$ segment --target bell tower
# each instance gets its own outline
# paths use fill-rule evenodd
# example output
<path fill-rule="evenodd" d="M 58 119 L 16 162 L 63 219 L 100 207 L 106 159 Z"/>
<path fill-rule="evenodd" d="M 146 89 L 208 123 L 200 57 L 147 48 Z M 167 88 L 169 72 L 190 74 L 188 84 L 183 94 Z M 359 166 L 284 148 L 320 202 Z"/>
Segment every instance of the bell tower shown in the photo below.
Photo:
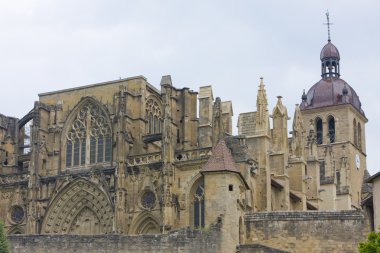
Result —
<path fill-rule="evenodd" d="M 321 201 L 319 205 L 319 209 L 324 210 L 344 210 L 360 208 L 361 196 L 361 190 L 366 163 L 365 125 L 368 121 L 362 108 L 362 105 L 356 92 L 347 82 L 340 78 L 340 54 L 336 46 L 331 42 L 329 13 L 327 12 L 328 41 L 320 53 L 321 67 L 321 75 L 322 79 L 312 86 L 306 94 L 304 91 L 300 108 L 302 112 L 303 120 L 304 125 L 310 125 L 310 121 L 314 127 L 315 139 L 317 145 L 320 176 L 320 193 Z"/>

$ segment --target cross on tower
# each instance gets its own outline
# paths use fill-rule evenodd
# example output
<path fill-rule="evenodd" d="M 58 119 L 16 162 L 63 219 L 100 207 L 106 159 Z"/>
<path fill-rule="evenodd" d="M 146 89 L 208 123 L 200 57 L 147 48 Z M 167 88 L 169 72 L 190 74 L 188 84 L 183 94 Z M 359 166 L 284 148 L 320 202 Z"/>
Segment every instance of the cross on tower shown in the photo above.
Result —
<path fill-rule="evenodd" d="M 326 15 L 325 13 L 327 19 L 327 23 L 323 23 L 326 25 L 327 25 L 328 29 L 328 42 L 332 41 L 331 40 L 330 33 L 330 25 L 333 25 L 333 23 L 330 23 L 329 16 L 329 12 L 327 9 Z"/>

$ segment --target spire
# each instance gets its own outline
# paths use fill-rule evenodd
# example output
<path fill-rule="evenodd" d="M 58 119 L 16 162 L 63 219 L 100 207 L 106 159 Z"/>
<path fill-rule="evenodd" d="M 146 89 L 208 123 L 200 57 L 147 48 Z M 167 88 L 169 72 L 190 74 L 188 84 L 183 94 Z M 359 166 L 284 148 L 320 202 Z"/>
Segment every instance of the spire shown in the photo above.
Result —
<path fill-rule="evenodd" d="M 256 129 L 258 132 L 267 131 L 269 127 L 269 121 L 268 104 L 266 92 L 265 87 L 263 80 L 263 76 L 260 79 L 259 91 L 258 89 L 257 99 L 256 104 L 257 102 L 256 122 Z"/>
<path fill-rule="evenodd" d="M 213 146 L 215 146 L 219 140 L 224 139 L 225 130 L 224 129 L 222 114 L 222 106 L 220 97 L 217 97 L 214 104 L 213 109 Z"/>
<path fill-rule="evenodd" d="M 287 114 L 287 110 L 285 106 L 283 105 L 282 100 L 282 96 L 277 96 L 277 100 L 278 98 L 276 105 L 273 110 L 273 116 L 275 116 L 275 114 L 279 114 L 281 116 L 287 116 L 285 117 L 289 116 Z"/>
<path fill-rule="evenodd" d="M 292 143 L 291 141 L 292 146 L 292 150 L 293 154 L 297 157 L 302 157 L 304 154 L 305 143 L 304 136 L 304 130 L 301 112 L 300 107 L 297 103 L 295 109 L 293 121 L 292 132 Z"/>
<path fill-rule="evenodd" d="M 294 114 L 292 130 L 295 131 L 299 132 L 303 132 L 303 126 L 301 112 L 299 104 L 296 104 L 295 106 L 295 110 Z"/>
<path fill-rule="evenodd" d="M 272 138 L 273 146 L 273 151 L 276 152 L 284 152 L 287 150 L 288 144 L 288 136 L 287 125 L 288 115 L 286 107 L 283 105 L 281 96 L 276 97 L 278 98 L 277 103 L 273 110 L 272 116 L 273 120 Z"/>

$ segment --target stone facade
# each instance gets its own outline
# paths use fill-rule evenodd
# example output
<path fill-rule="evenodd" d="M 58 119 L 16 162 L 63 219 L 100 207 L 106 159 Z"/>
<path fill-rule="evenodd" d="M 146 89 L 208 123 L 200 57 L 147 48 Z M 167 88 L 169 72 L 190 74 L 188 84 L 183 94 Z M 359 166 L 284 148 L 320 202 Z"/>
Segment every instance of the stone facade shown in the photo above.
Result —
<path fill-rule="evenodd" d="M 4 220 L 8 234 L 49 235 L 69 235 L 99 235 L 112 234 L 133 235 L 164 234 L 188 227 L 194 230 L 206 230 L 221 223 L 219 252 L 234 252 L 238 245 L 267 242 L 267 238 L 253 234 L 248 221 L 255 213 L 281 211 L 292 218 L 292 212 L 314 210 L 344 210 L 361 209 L 363 195 L 362 186 L 366 168 L 365 129 L 366 118 L 355 92 L 340 80 L 325 73 L 323 79 L 315 85 L 343 85 L 341 99 L 337 102 L 332 98 L 332 104 L 317 106 L 318 100 L 329 99 L 315 92 L 315 86 L 302 96 L 302 104 L 295 107 L 292 129 L 288 129 L 289 114 L 280 96 L 270 115 L 264 81 L 260 80 L 257 94 L 256 111 L 238 114 L 238 136 L 232 135 L 233 102 L 214 98 L 211 86 L 200 87 L 198 92 L 174 86 L 170 76 L 163 76 L 158 89 L 141 76 L 40 94 L 30 112 L 21 119 L 0 115 L 0 218 Z M 350 216 L 341 216 L 347 230 L 351 225 L 361 236 L 365 230 L 363 221 L 353 224 Z M 302 226 L 325 219 L 313 213 Z M 11 237 L 16 244 L 21 244 L 22 237 Z M 295 234 L 285 232 L 289 238 L 298 238 Z M 305 228 L 306 238 L 313 233 Z M 116 237 L 126 241 L 130 237 Z M 80 239 L 71 241 L 75 246 Z M 285 226 L 278 231 L 288 231 Z M 36 240 L 48 240 L 37 236 Z M 281 244 L 275 243 L 281 251 Z"/>

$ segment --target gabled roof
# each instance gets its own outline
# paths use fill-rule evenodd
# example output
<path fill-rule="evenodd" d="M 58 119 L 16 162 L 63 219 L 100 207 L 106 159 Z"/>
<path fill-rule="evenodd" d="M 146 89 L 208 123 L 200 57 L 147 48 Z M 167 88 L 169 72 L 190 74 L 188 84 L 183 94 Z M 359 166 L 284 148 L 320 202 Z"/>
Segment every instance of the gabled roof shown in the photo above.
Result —
<path fill-rule="evenodd" d="M 237 166 L 234 161 L 231 153 L 226 144 L 224 140 L 219 140 L 219 141 L 212 151 L 212 154 L 205 165 L 202 169 L 203 172 L 220 171 L 228 171 L 237 172 L 239 173 Z"/>

